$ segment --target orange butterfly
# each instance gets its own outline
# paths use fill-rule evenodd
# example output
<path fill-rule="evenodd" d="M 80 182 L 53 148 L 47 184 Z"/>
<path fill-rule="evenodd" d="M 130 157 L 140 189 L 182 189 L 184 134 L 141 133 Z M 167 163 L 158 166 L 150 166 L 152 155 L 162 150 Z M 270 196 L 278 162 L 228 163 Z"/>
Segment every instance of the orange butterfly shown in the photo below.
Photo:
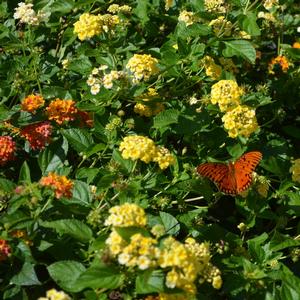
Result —
<path fill-rule="evenodd" d="M 246 190 L 250 185 L 252 181 L 252 173 L 262 158 L 262 153 L 257 151 L 253 151 L 244 154 L 238 159 L 234 162 L 229 162 L 229 164 L 217 163 L 206 163 L 200 164 L 197 168 L 197 172 L 201 175 L 210 179 L 215 182 L 220 190 L 225 193 L 232 195 L 236 195 Z"/>

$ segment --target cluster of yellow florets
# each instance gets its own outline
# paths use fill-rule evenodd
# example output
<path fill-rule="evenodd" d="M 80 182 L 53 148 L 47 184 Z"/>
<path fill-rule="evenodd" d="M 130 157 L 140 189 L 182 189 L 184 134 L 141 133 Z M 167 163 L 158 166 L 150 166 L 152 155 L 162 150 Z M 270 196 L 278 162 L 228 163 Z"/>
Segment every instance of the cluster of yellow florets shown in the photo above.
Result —
<path fill-rule="evenodd" d="M 300 158 L 297 159 L 292 162 L 292 167 L 291 165 L 290 171 L 292 175 L 292 179 L 295 183 L 296 182 L 300 183 Z"/>
<path fill-rule="evenodd" d="M 232 138 L 236 138 L 239 135 L 246 137 L 249 137 L 252 133 L 258 129 L 258 126 L 255 114 L 255 110 L 245 105 L 239 105 L 232 109 L 226 112 L 222 119 L 224 126 L 228 131 L 228 135 Z"/>
<path fill-rule="evenodd" d="M 107 11 L 113 14 L 120 13 L 118 12 L 125 13 L 130 13 L 132 9 L 131 7 L 127 5 L 123 5 L 121 6 L 117 4 L 113 4 L 108 7 Z"/>
<path fill-rule="evenodd" d="M 157 64 L 158 64 L 158 60 L 150 55 L 146 54 L 134 54 L 134 56 L 130 58 L 126 66 L 127 69 L 132 73 L 134 78 L 133 81 L 136 83 L 142 80 L 147 80 L 153 75 L 158 73 L 159 71 Z"/>
<path fill-rule="evenodd" d="M 212 20 L 209 24 L 213 29 L 214 33 L 218 36 L 222 35 L 226 36 L 230 36 L 233 28 L 233 24 L 230 21 L 226 20 L 224 16 L 221 16 L 216 19 Z"/>
<path fill-rule="evenodd" d="M 126 203 L 124 204 L 119 206 L 115 206 L 111 208 L 110 207 L 109 213 L 110 211 L 110 216 L 106 219 L 105 224 L 107 226 L 111 225 L 117 227 L 128 227 L 130 226 L 143 227 L 145 226 L 147 222 L 146 215 L 143 209 L 137 205 L 132 203 Z"/>
<path fill-rule="evenodd" d="M 186 25 L 187 26 L 192 25 L 192 24 L 197 22 L 198 20 L 198 18 L 193 12 L 184 10 L 180 12 L 178 19 L 178 21 L 184 22 Z"/>
<path fill-rule="evenodd" d="M 220 80 L 220 81 L 213 85 L 211 89 L 211 100 L 212 104 L 218 104 L 221 111 L 226 111 L 240 104 L 240 98 L 243 93 L 243 91 L 238 85 L 236 81 L 232 80 Z"/>
<path fill-rule="evenodd" d="M 119 264 L 129 267 L 137 267 L 142 270 L 152 267 L 159 268 L 166 270 L 166 286 L 171 289 L 178 288 L 184 291 L 184 294 L 175 294 L 179 297 L 172 298 L 170 294 L 160 294 L 158 299 L 188 299 L 197 292 L 196 287 L 196 281 L 198 277 L 200 283 L 207 282 L 211 283 L 214 288 L 219 289 L 222 284 L 221 274 L 219 269 L 212 265 L 210 261 L 211 255 L 209 247 L 209 243 L 198 243 L 192 238 L 188 238 L 184 244 L 176 240 L 172 237 L 167 237 L 159 244 L 158 237 L 154 238 L 150 237 L 150 233 L 145 236 L 140 233 L 136 233 L 131 235 L 130 239 L 123 239 L 118 233 L 116 228 L 113 228 L 111 233 L 106 242 L 111 254 L 118 259 Z M 111 214 L 105 224 L 120 227 L 120 223 L 124 227 L 136 226 L 145 228 L 146 222 L 144 209 L 138 207 L 134 204 L 126 204 L 109 209 Z M 111 217 L 114 219 L 119 218 L 126 218 L 126 221 L 115 222 L 111 221 Z M 136 222 L 137 218 L 145 220 Z M 123 209 L 126 207 L 131 207 L 130 209 Z"/>
<path fill-rule="evenodd" d="M 224 13 L 226 12 L 225 1 L 223 0 L 204 0 L 205 11 L 206 9 L 208 12 L 219 13 Z"/>
<path fill-rule="evenodd" d="M 147 92 L 139 97 L 143 102 L 136 103 L 134 107 L 134 112 L 142 116 L 150 117 L 156 115 L 165 109 L 164 104 L 160 102 L 156 102 L 152 101 L 153 99 L 157 98 L 158 94 L 155 88 L 149 88 Z"/>
<path fill-rule="evenodd" d="M 139 159 L 146 163 L 153 161 L 158 163 L 160 168 L 163 169 L 167 168 L 170 165 L 175 163 L 175 159 L 166 148 L 162 147 L 157 147 L 154 142 L 154 141 L 146 137 L 142 136 L 129 136 L 124 138 L 120 145 L 119 150 L 122 151 L 122 157 L 126 159 L 130 159 L 135 160 Z"/>
<path fill-rule="evenodd" d="M 255 172 L 254 173 L 253 171 L 252 176 L 254 183 L 255 188 L 259 195 L 265 198 L 268 196 L 269 186 L 270 188 L 270 182 L 265 176 L 259 175 Z"/>
<path fill-rule="evenodd" d="M 120 22 L 120 20 L 118 16 L 109 14 L 101 15 L 94 15 L 87 13 L 85 13 L 80 16 L 79 21 L 75 22 L 74 25 L 74 31 L 78 36 L 78 38 L 82 41 L 86 39 L 92 38 L 93 36 L 102 34 L 104 32 L 112 32 L 115 28 Z"/>
<path fill-rule="evenodd" d="M 57 291 L 57 290 L 53 288 L 53 289 L 47 291 L 46 293 L 46 297 L 39 297 L 38 300 L 71 300 L 70 296 L 65 293 L 62 291 Z"/>
<path fill-rule="evenodd" d="M 167 11 L 173 6 L 174 2 L 174 0 L 165 0 L 165 10 Z"/>
<path fill-rule="evenodd" d="M 43 106 L 45 101 L 43 97 L 39 95 L 37 95 L 31 94 L 22 100 L 21 105 L 21 110 L 33 113 L 39 108 Z"/>
<path fill-rule="evenodd" d="M 275 6 L 279 5 L 279 1 L 277 0 L 264 0 L 263 3 L 264 8 L 268 10 L 271 10 Z"/>
<path fill-rule="evenodd" d="M 209 56 L 205 56 L 202 61 L 204 66 L 205 70 L 207 76 L 212 78 L 214 80 L 218 79 L 221 75 L 222 71 L 222 68 L 218 65 L 215 62 L 213 58 Z"/>

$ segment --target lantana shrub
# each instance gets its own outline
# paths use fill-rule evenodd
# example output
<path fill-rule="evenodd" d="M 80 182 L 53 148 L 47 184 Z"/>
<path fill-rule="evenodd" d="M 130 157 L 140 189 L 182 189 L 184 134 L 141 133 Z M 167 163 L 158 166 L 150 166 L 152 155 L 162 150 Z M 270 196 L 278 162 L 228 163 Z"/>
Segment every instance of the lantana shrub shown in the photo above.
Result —
<path fill-rule="evenodd" d="M 300 299 L 300 88 L 300 3 L 295 0 L 209 0 L 113 1 L 37 0 L 31 1 L 3 0 L 0 4 L 1 33 L 0 42 L 0 300 L 67 300 L 71 299 L 110 300 L 278 299 L 285 300 Z M 234 162 L 250 151 L 256 151 L 255 171 L 247 159 L 238 168 L 215 165 L 204 172 L 217 183 L 196 174 L 197 165 L 208 162 L 219 163 Z M 244 179 L 247 183 L 236 196 L 233 186 Z M 221 190 L 234 192 L 226 194 L 219 191 L 220 184 L 230 186 Z M 221 181 L 226 174 L 230 180 Z"/>

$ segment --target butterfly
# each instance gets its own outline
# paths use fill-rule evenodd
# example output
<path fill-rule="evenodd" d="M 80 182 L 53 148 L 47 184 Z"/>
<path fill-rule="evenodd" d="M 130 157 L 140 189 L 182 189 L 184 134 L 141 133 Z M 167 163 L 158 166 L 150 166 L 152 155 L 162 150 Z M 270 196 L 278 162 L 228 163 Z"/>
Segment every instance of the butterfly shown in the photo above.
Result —
<path fill-rule="evenodd" d="M 262 153 L 258 151 L 253 151 L 244 154 L 234 162 L 229 162 L 229 164 L 219 163 L 211 163 L 211 162 L 200 164 L 197 168 L 197 172 L 202 176 L 207 177 L 211 180 L 215 182 L 219 189 L 226 194 L 235 195 L 239 194 L 249 188 L 252 181 L 252 173 L 262 158 Z"/>

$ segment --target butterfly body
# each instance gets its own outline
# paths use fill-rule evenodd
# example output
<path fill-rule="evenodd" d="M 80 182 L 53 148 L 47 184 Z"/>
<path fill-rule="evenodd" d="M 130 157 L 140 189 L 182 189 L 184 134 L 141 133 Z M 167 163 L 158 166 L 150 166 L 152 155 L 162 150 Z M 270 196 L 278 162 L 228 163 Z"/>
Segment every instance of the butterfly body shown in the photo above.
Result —
<path fill-rule="evenodd" d="M 247 189 L 250 185 L 252 181 L 252 173 L 260 161 L 262 157 L 261 153 L 257 151 L 253 151 L 247 153 L 243 155 L 238 159 L 234 162 L 229 162 L 228 164 L 220 163 L 207 163 L 201 164 L 197 167 L 197 171 L 200 175 L 208 178 L 215 182 L 219 189 L 226 194 L 235 195 L 239 194 Z"/>

